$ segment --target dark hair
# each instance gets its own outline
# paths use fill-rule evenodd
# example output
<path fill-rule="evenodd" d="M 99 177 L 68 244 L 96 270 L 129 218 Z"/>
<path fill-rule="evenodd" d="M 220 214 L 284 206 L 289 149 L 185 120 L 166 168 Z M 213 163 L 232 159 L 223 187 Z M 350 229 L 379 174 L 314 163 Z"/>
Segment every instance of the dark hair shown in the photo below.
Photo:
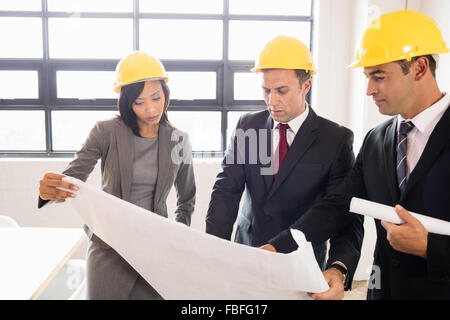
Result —
<path fill-rule="evenodd" d="M 436 78 L 436 62 L 432 55 L 424 55 L 426 56 L 421 56 L 413 57 L 411 61 L 404 60 L 396 61 L 395 62 L 399 64 L 401 67 L 404 74 L 404 76 L 408 74 L 412 65 L 417 59 L 421 57 L 425 57 L 428 59 L 429 63 L 429 68 L 434 78 Z"/>
<path fill-rule="evenodd" d="M 312 72 L 301 69 L 295 69 L 295 71 L 296 75 L 299 80 L 300 84 L 301 87 L 305 81 L 311 78 L 311 73 Z"/>
<path fill-rule="evenodd" d="M 122 87 L 121 90 L 120 96 L 118 100 L 118 106 L 120 117 L 123 121 L 133 132 L 136 136 L 140 136 L 138 123 L 136 115 L 133 110 L 132 106 L 135 101 L 143 90 L 145 84 L 145 80 L 141 82 L 133 83 Z M 164 80 L 160 80 L 161 86 L 164 93 L 165 102 L 164 105 L 164 110 L 160 122 L 168 125 L 172 126 L 168 119 L 167 111 L 169 104 L 170 90 Z"/>
<path fill-rule="evenodd" d="M 296 75 L 299 80 L 300 84 L 301 87 L 305 81 L 311 78 L 311 73 L 312 72 L 301 69 L 294 69 L 294 71 Z M 274 70 L 272 69 L 263 69 L 260 71 L 264 72 L 266 70 Z"/>

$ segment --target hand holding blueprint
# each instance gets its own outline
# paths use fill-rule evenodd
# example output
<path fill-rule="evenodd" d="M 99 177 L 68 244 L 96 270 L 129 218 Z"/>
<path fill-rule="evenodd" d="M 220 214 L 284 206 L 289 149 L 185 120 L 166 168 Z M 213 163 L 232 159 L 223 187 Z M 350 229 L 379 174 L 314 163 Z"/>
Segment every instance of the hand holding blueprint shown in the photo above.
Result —
<path fill-rule="evenodd" d="M 403 224 L 404 222 L 396 213 L 393 207 L 353 197 L 351 201 L 350 208 L 350 212 L 368 216 L 377 219 L 397 224 Z M 446 235 L 450 235 L 450 222 L 415 213 L 410 211 L 410 214 L 420 221 L 428 232 L 437 234 Z"/>
<path fill-rule="evenodd" d="M 306 292 L 317 293 L 327 291 L 329 288 L 315 259 L 311 244 L 304 239 L 300 240 L 302 233 L 293 232 L 294 239 L 299 242 L 299 249 L 289 254 L 275 253 L 227 241 L 201 232 L 143 209 L 84 183 L 68 176 L 64 180 L 79 186 L 78 196 L 67 200 L 76 210 L 88 226 L 95 234 L 112 247 L 150 284 L 166 299 L 310 299 Z"/>

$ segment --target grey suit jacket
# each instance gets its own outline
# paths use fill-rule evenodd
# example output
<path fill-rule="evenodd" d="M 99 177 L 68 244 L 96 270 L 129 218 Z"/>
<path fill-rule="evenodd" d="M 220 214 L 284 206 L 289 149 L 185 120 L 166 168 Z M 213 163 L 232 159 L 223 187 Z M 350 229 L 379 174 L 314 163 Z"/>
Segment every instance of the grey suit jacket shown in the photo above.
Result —
<path fill-rule="evenodd" d="M 85 181 L 94 168 L 98 160 L 101 158 L 102 189 L 106 192 L 127 201 L 129 200 L 133 169 L 133 158 L 134 150 L 133 133 L 119 117 L 114 119 L 98 122 L 91 131 L 84 145 L 76 154 L 75 158 L 62 173 Z M 159 127 L 158 160 L 158 173 L 154 197 L 154 212 L 164 217 L 168 217 L 166 199 L 172 186 L 175 186 L 177 193 L 177 207 L 175 211 L 175 220 L 190 225 L 192 215 L 194 208 L 196 191 L 192 160 L 192 148 L 187 134 L 177 129 L 161 123 Z M 84 227 L 89 238 L 105 247 L 108 247 L 85 226 Z M 42 207 L 47 201 L 39 199 L 38 208 Z"/>

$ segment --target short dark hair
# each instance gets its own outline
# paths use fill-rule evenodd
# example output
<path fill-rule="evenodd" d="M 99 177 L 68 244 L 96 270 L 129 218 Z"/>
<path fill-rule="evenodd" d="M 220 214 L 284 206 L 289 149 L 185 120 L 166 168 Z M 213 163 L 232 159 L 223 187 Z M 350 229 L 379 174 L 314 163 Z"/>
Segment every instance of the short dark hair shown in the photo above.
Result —
<path fill-rule="evenodd" d="M 300 84 L 301 87 L 305 81 L 311 78 L 311 73 L 308 69 L 308 71 L 301 69 L 295 69 L 295 71 L 296 75 L 299 80 Z"/>
<path fill-rule="evenodd" d="M 411 61 L 404 60 L 396 61 L 395 62 L 399 64 L 401 67 L 404 74 L 404 76 L 408 74 L 412 65 L 415 61 L 421 57 L 425 57 L 428 59 L 429 63 L 429 68 L 434 78 L 436 78 L 436 62 L 432 55 L 423 55 L 425 56 L 421 56 L 413 57 Z"/>
<path fill-rule="evenodd" d="M 133 83 L 122 87 L 121 90 L 120 96 L 118 100 L 118 106 L 120 117 L 123 121 L 133 132 L 136 136 L 140 136 L 138 124 L 136 115 L 133 110 L 132 106 L 135 101 L 142 91 L 146 82 L 144 81 L 141 82 Z M 165 99 L 164 110 L 160 122 L 164 123 L 170 126 L 172 126 L 168 119 L 167 111 L 169 104 L 170 90 L 164 80 L 160 80 Z"/>
<path fill-rule="evenodd" d="M 312 72 L 301 69 L 293 69 L 296 75 L 299 80 L 300 84 L 300 86 L 302 86 L 304 82 L 310 78 L 311 78 L 311 73 Z M 263 72 L 266 70 L 272 70 L 276 68 L 271 68 L 273 69 L 261 69 L 262 73 Z"/>

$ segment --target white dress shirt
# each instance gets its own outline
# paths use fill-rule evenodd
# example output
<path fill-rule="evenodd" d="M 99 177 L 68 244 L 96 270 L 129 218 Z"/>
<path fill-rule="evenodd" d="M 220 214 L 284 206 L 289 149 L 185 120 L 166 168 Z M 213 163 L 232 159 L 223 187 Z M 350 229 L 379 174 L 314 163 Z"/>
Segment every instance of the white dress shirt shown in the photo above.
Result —
<path fill-rule="evenodd" d="M 291 146 L 298 131 L 307 117 L 309 113 L 309 108 L 307 102 L 306 104 L 305 111 L 295 118 L 286 123 L 286 124 L 290 125 L 288 130 L 287 128 L 286 137 L 289 147 Z M 272 138 L 274 148 L 273 149 L 274 155 L 278 149 L 279 139 L 279 131 L 277 127 L 277 126 L 280 122 L 274 120 L 273 134 L 273 138 Z"/>
<path fill-rule="evenodd" d="M 400 127 L 400 122 L 405 120 L 410 121 L 414 124 L 414 128 L 407 134 L 407 152 L 406 156 L 407 168 L 406 177 L 409 178 L 410 174 L 417 164 L 424 150 L 430 136 L 436 125 L 440 120 L 450 104 L 450 95 L 445 93 L 443 97 L 433 105 L 423 111 L 411 119 L 405 119 L 398 114 L 397 135 Z"/>

